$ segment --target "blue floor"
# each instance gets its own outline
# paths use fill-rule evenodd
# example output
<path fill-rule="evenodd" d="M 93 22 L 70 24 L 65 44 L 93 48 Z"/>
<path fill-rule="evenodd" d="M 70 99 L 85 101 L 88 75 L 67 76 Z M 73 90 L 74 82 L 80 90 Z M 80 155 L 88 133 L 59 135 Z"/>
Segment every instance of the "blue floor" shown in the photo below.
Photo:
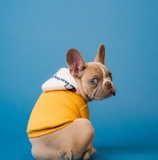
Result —
<path fill-rule="evenodd" d="M 135 147 L 108 147 L 110 148 L 106 147 L 98 147 L 97 150 L 98 150 L 98 154 L 94 157 L 94 160 L 158 160 L 158 150 L 155 148 L 151 148 L 137 147 L 139 148 Z"/>
<path fill-rule="evenodd" d="M 91 159 L 94 160 L 158 160 L 158 148 L 154 147 L 149 148 L 147 147 L 121 146 L 110 146 L 112 147 L 104 146 L 95 146 L 96 150 L 97 148 L 97 154 Z M 30 150 L 31 147 L 28 141 L 27 142 L 27 138 L 23 137 L 23 139 L 19 137 L 20 138 L 16 141 L 8 138 L 6 142 L 1 136 L 0 142 L 1 140 L 1 154 L 0 159 L 3 160 L 34 160 L 31 155 Z"/>

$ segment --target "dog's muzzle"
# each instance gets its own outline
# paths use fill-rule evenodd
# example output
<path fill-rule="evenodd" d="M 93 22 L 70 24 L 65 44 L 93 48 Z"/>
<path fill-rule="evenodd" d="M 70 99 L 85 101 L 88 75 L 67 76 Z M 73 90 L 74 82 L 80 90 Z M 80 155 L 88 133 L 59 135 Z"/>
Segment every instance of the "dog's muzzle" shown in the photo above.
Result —
<path fill-rule="evenodd" d="M 116 91 L 111 82 L 109 81 L 105 83 L 106 88 L 109 90 L 110 90 L 110 94 L 114 96 L 116 95 Z"/>

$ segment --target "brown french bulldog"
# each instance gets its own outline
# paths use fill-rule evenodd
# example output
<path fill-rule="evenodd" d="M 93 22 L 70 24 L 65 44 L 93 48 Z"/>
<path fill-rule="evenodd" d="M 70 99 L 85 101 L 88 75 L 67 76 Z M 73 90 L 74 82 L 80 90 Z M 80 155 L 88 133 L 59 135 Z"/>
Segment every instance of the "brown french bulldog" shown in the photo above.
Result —
<path fill-rule="evenodd" d="M 37 160 L 87 160 L 97 152 L 93 147 L 93 143 L 94 131 L 93 127 L 89 119 L 89 113 L 87 103 L 89 101 L 95 100 L 99 100 L 110 97 L 116 94 L 114 86 L 112 82 L 112 74 L 106 66 L 104 66 L 105 48 L 103 44 L 101 44 L 98 49 L 98 52 L 94 62 L 85 63 L 79 51 L 73 48 L 68 51 L 66 57 L 67 63 L 69 69 L 63 69 L 58 72 L 49 80 L 43 85 L 43 91 L 41 95 L 35 105 L 30 116 L 27 131 L 29 139 L 32 145 L 32 153 L 33 157 Z M 55 85 L 55 89 L 50 88 L 48 87 L 50 84 Z"/>

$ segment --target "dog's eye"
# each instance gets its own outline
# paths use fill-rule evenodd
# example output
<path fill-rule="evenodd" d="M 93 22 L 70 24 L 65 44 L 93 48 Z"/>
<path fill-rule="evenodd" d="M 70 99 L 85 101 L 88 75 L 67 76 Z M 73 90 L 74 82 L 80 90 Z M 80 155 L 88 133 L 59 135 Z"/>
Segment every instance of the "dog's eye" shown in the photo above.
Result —
<path fill-rule="evenodd" d="M 97 83 L 97 79 L 95 78 L 94 78 L 90 80 L 90 82 L 93 86 L 94 85 Z"/>
<path fill-rule="evenodd" d="M 110 71 L 108 74 L 109 79 L 112 80 L 112 73 Z"/>

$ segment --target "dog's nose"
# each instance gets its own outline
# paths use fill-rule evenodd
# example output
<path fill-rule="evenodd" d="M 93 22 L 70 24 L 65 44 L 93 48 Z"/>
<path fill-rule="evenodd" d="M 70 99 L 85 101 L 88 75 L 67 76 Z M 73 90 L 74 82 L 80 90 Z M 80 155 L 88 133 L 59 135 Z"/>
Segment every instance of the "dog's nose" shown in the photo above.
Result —
<path fill-rule="evenodd" d="M 110 82 L 106 82 L 105 85 L 107 88 L 107 89 L 111 89 L 112 87 L 112 86 Z"/>
<path fill-rule="evenodd" d="M 116 95 L 116 92 L 114 91 L 110 93 L 114 96 Z"/>

